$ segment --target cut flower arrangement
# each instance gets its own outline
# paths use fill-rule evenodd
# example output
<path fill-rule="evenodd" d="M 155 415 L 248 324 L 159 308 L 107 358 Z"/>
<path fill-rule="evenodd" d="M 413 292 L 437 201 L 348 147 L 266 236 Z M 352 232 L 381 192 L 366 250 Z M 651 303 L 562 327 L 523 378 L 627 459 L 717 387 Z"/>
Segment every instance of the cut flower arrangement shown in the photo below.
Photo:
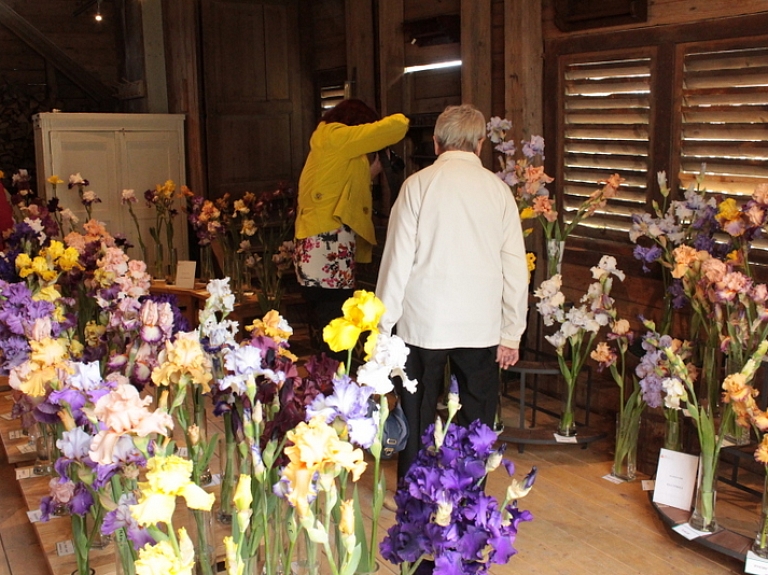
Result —
<path fill-rule="evenodd" d="M 90 573 L 90 549 L 99 533 L 112 535 L 121 569 L 127 574 L 211 572 L 210 555 L 215 542 L 204 541 L 198 521 L 216 505 L 205 480 L 216 440 L 207 430 L 207 411 L 222 417 L 227 443 L 238 456 L 227 472 L 222 468 L 220 506 L 228 505 L 232 534 L 224 541 L 228 574 L 255 572 L 276 575 L 300 563 L 314 573 L 321 568 L 337 575 L 372 571 L 379 544 L 378 521 L 386 488 L 380 462 L 383 426 L 388 414 L 386 395 L 393 389 L 392 376 L 403 377 L 407 348 L 401 339 L 376 332 L 384 306 L 371 292 L 357 291 L 323 333 L 333 350 L 351 350 L 365 336 L 365 362 L 352 377 L 349 367 L 323 356 L 308 359 L 301 372 L 290 349 L 291 326 L 273 309 L 246 328 L 251 334 L 239 341 L 240 326 L 229 317 L 236 303 L 227 278 L 208 283 L 209 296 L 195 329 L 190 328 L 171 299 L 149 295 L 150 279 L 144 262 L 130 259 L 119 242 L 95 219 L 79 224 L 53 201 L 45 203 L 28 192 L 18 210 L 22 217 L 8 237 L 0 261 L 0 362 L 18 396 L 15 413 L 28 413 L 54 429 L 57 449 L 49 493 L 40 504 L 44 520 L 59 514 L 70 515 L 78 574 Z M 500 530 L 491 542 L 502 550 L 491 554 L 493 562 L 508 560 L 518 518 L 509 501 L 487 520 Z M 499 465 L 501 455 L 480 445 L 468 472 L 479 486 L 487 470 Z M 359 479 L 372 470 L 372 517 L 364 516 Z M 493 435 L 475 427 L 461 442 L 489 441 Z M 464 559 L 479 564 L 493 549 L 485 546 Z M 175 509 L 180 497 L 191 511 L 189 520 L 183 522 Z M 450 485 L 453 471 L 442 467 L 434 472 Z M 450 437 L 465 437 L 450 424 Z M 64 238 L 59 221 L 71 228 Z"/>
<path fill-rule="evenodd" d="M 548 268 L 547 279 L 560 272 L 560 262 L 563 256 L 565 242 L 576 227 L 585 219 L 592 216 L 598 210 L 604 208 L 608 200 L 616 196 L 619 187 L 624 180 L 617 174 L 613 174 L 592 193 L 574 210 L 570 210 L 566 220 L 559 214 L 555 200 L 546 186 L 555 180 L 545 173 L 541 163 L 544 159 L 545 140 L 540 136 L 534 135 L 527 141 L 521 142 L 523 158 L 514 158 L 517 151 L 514 142 L 506 140 L 506 134 L 513 127 L 509 120 L 492 117 L 487 125 L 488 137 L 500 154 L 499 159 L 501 169 L 497 174 L 513 191 L 523 221 L 535 218 L 539 220 L 547 242 Z"/>

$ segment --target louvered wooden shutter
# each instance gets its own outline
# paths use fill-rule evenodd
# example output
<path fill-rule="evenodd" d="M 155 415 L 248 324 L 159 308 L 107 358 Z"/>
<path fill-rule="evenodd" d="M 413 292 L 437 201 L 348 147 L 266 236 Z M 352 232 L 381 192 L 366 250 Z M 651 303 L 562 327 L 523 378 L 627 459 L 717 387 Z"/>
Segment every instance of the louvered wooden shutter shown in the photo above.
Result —
<path fill-rule="evenodd" d="M 597 234 L 614 239 L 626 239 L 633 212 L 645 210 L 646 204 L 650 148 L 650 120 L 652 112 L 651 83 L 652 61 L 650 55 L 642 57 L 618 57 L 614 59 L 602 58 L 598 61 L 576 61 L 565 64 L 562 125 L 563 135 L 562 183 L 564 216 L 566 221 L 588 195 L 597 189 L 598 182 L 617 172 L 626 180 L 618 198 L 611 200 L 604 209 L 584 221 L 574 232 L 573 236 L 593 236 Z"/>
<path fill-rule="evenodd" d="M 562 182 L 564 215 L 566 222 L 588 195 L 597 189 L 598 182 L 617 172 L 626 180 L 619 198 L 611 200 L 605 208 L 583 222 L 574 232 L 575 236 L 591 236 L 597 234 L 618 239 L 629 229 L 633 212 L 645 210 L 649 162 L 651 103 L 651 57 L 603 59 L 598 61 L 569 63 L 564 70 L 564 95 L 563 128 L 564 138 Z"/>
<path fill-rule="evenodd" d="M 680 177 L 682 185 L 691 182 L 700 171 L 702 163 L 706 164 L 705 188 L 710 191 L 743 199 L 750 196 L 757 183 L 768 182 L 768 98 L 768 48 L 762 47 L 702 51 L 689 47 L 684 56 Z"/>

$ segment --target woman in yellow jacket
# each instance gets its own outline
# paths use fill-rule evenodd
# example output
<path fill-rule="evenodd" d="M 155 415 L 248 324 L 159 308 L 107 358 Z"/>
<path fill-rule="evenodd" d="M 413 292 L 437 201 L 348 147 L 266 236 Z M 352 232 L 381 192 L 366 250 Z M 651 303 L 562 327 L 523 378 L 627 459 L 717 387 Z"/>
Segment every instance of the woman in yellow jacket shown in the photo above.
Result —
<path fill-rule="evenodd" d="M 371 262 L 372 247 L 376 242 L 372 213 L 371 179 L 380 169 L 377 156 L 372 164 L 367 157 L 401 140 L 408 130 L 408 120 L 403 114 L 394 114 L 381 119 L 376 112 L 360 100 L 346 99 L 325 113 L 310 140 L 310 151 L 300 177 L 297 214 L 295 228 L 295 262 L 297 278 L 310 309 L 310 332 L 327 354 L 331 352 L 322 342 L 321 331 L 331 320 L 341 315 L 341 305 L 355 290 L 355 264 Z"/>

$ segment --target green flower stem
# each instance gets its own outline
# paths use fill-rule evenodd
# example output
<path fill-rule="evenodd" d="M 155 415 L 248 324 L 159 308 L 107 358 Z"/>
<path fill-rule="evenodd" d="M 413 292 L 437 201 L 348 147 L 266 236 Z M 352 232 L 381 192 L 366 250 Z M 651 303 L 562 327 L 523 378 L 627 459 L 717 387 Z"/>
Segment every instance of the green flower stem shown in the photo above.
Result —
<path fill-rule="evenodd" d="M 665 433 L 664 448 L 669 450 L 678 451 L 682 450 L 682 437 L 679 418 L 679 409 L 664 408 L 664 412 L 666 420 L 666 428 Z"/>
<path fill-rule="evenodd" d="M 765 466 L 765 475 L 763 496 L 762 503 L 762 510 L 759 528 L 756 536 L 755 545 L 759 551 L 762 551 L 761 557 L 768 549 L 768 466 Z"/>
<path fill-rule="evenodd" d="M 235 454 L 237 450 L 236 440 L 232 428 L 232 413 L 228 411 L 223 414 L 223 422 L 225 433 L 225 463 L 221 479 L 220 503 L 221 511 L 224 515 L 233 515 L 233 505 L 232 501 L 233 491 L 233 487 L 236 479 L 235 468 Z"/>
<path fill-rule="evenodd" d="M 136 229 L 141 252 L 143 261 L 147 263 L 147 252 L 146 247 L 141 234 L 141 228 L 137 217 L 130 202 L 128 203 L 129 212 L 133 220 Z"/>
<path fill-rule="evenodd" d="M 78 575 L 90 575 L 88 537 L 86 533 L 85 516 L 71 514 L 71 521 L 76 562 Z"/>
<path fill-rule="evenodd" d="M 626 406 L 622 406 L 622 412 L 619 416 L 613 467 L 613 475 L 620 476 L 625 463 L 629 464 L 629 456 L 636 451 L 637 445 L 640 417 L 644 407 L 644 403 L 640 397 L 639 390 L 635 390 L 627 401 Z"/>
<path fill-rule="evenodd" d="M 120 527 L 114 534 L 114 538 L 116 549 L 123 571 L 123 575 L 135 575 L 135 562 L 137 554 L 128 538 L 124 527 Z M 124 490 L 118 475 L 113 475 L 110 481 L 112 492 L 113 501 L 117 504 L 124 492 Z"/>

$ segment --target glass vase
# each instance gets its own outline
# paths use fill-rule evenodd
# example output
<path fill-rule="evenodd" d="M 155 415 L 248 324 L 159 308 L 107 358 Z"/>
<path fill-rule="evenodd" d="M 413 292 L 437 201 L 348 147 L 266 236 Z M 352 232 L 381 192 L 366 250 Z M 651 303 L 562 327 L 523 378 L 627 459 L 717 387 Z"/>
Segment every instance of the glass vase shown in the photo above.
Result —
<path fill-rule="evenodd" d="M 566 388 L 561 409 L 561 413 L 557 428 L 557 434 L 561 436 L 568 437 L 576 435 L 576 427 L 573 404 L 573 398 L 575 386 L 575 382 L 570 382 L 566 380 Z"/>
<path fill-rule="evenodd" d="M 714 532 L 718 529 L 718 525 L 715 512 L 716 502 L 716 492 L 718 472 L 718 458 L 719 454 L 715 454 L 702 452 L 700 457 L 694 508 L 689 520 L 689 524 L 693 529 L 703 532 Z"/>
<path fill-rule="evenodd" d="M 290 565 L 291 575 L 317 575 L 319 571 L 319 563 L 318 544 L 312 542 L 309 538 L 305 530 L 301 529 L 296 541 L 292 558 Z"/>
<path fill-rule="evenodd" d="M 127 538 L 125 532 L 125 528 L 119 528 L 114 532 L 115 552 L 115 571 L 116 575 L 136 575 L 135 564 L 136 554 L 132 547 L 132 543 Z"/>
<path fill-rule="evenodd" d="M 209 511 L 189 509 L 189 513 L 191 517 L 189 523 L 189 536 L 193 543 L 195 554 L 195 575 L 214 575 L 216 572 L 216 565 L 213 522 L 212 513 Z"/>
<path fill-rule="evenodd" d="M 241 302 L 244 294 L 244 285 L 241 267 L 241 257 L 235 252 L 233 253 L 228 253 L 226 258 L 224 274 L 229 279 L 230 292 L 235 296 L 236 301 Z"/>
<path fill-rule="evenodd" d="M 633 481 L 636 477 L 636 461 L 637 445 L 641 419 L 639 410 L 626 410 L 622 416 L 617 413 L 616 436 L 616 442 L 613 466 L 612 465 L 611 475 L 625 481 Z"/>
<path fill-rule="evenodd" d="M 682 426 L 679 417 L 679 410 L 673 409 L 665 409 L 664 411 L 666 423 L 665 425 L 664 448 L 669 450 L 681 452 L 682 450 Z"/>
<path fill-rule="evenodd" d="M 210 244 L 201 246 L 199 251 L 200 263 L 199 278 L 202 283 L 207 284 L 212 279 L 214 279 L 213 256 L 212 248 Z"/>
<path fill-rule="evenodd" d="M 176 248 L 170 248 L 168 267 L 166 271 L 165 280 L 168 285 L 175 285 L 178 265 L 178 252 Z"/>
<path fill-rule="evenodd" d="M 547 239 L 547 279 L 561 273 L 563 256 L 564 256 L 565 242 L 554 239 Z"/>
<path fill-rule="evenodd" d="M 157 280 L 166 281 L 165 253 L 162 243 L 156 241 L 155 246 L 155 257 L 154 268 L 152 273 L 153 279 Z"/>
<path fill-rule="evenodd" d="M 85 516 L 85 528 L 90 540 L 90 549 L 104 549 L 112 542 L 112 535 L 101 534 L 101 526 L 102 518 L 100 514 L 97 518 L 91 513 L 87 513 Z"/>
<path fill-rule="evenodd" d="M 55 425 L 39 422 L 34 426 L 33 434 L 36 451 L 36 457 L 33 469 L 33 473 L 38 476 L 53 475 L 54 471 L 53 464 L 57 458 L 56 445 L 57 438 Z"/>
<path fill-rule="evenodd" d="M 762 558 L 768 559 L 768 467 L 766 467 L 766 472 L 764 482 L 764 488 L 762 498 L 761 514 L 755 538 L 751 548 L 752 552 Z"/>

